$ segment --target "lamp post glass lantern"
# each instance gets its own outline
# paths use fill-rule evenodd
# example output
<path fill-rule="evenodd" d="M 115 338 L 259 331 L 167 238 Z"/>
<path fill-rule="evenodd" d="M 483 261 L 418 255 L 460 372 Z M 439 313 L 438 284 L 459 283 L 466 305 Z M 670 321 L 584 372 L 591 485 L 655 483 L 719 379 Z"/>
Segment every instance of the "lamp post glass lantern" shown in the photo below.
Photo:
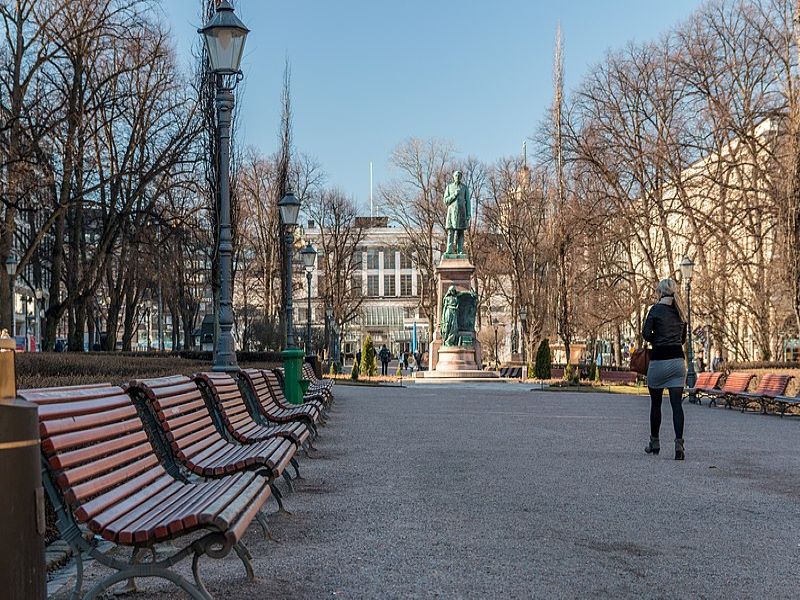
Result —
<path fill-rule="evenodd" d="M 215 16 L 206 26 L 198 30 L 203 37 L 212 71 L 219 75 L 230 75 L 238 73 L 246 39 L 249 29 L 235 16 L 233 6 L 226 0 L 222 0 L 217 7 Z"/>
<path fill-rule="evenodd" d="M 249 29 L 235 16 L 232 5 L 226 0 L 222 0 L 217 6 L 216 14 L 206 26 L 198 30 L 203 37 L 211 69 L 216 79 L 216 102 L 219 146 L 218 182 L 220 201 L 219 230 L 219 311 L 218 315 L 219 335 L 215 342 L 213 371 L 234 371 L 238 368 L 232 331 L 233 327 L 232 240 L 230 190 L 230 151 L 231 123 L 234 100 L 233 92 L 240 75 L 240 63 Z"/>
<path fill-rule="evenodd" d="M 681 274 L 685 281 L 687 302 L 686 300 L 687 312 L 687 340 L 688 344 L 687 355 L 687 387 L 694 388 L 697 377 L 694 362 L 694 356 L 692 334 L 691 305 L 691 283 L 693 275 L 693 270 L 695 265 L 692 259 L 685 256 L 680 265 Z"/>
<path fill-rule="evenodd" d="M 311 332 L 311 292 L 312 274 L 317 255 L 315 248 L 309 242 L 300 252 L 306 274 L 307 284 L 307 312 L 306 335 L 306 342 L 305 346 L 306 356 L 309 357 L 312 355 Z"/>

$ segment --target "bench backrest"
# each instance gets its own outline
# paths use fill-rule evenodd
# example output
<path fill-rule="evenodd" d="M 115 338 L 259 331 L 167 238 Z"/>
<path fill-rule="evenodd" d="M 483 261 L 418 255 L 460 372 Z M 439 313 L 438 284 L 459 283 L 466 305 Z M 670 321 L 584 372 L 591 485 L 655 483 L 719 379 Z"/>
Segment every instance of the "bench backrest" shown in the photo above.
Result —
<path fill-rule="evenodd" d="M 174 455 L 184 463 L 206 448 L 219 441 L 224 439 L 217 430 L 202 394 L 196 383 L 187 376 L 169 376 L 158 378 L 132 381 L 128 388 L 129 392 L 137 395 L 148 403 L 164 433 Z"/>
<path fill-rule="evenodd" d="M 207 390 L 208 395 L 220 415 L 221 423 L 234 439 L 244 443 L 247 438 L 241 432 L 242 428 L 253 423 L 248 407 L 236 380 L 228 374 L 223 372 L 203 372 L 194 375 L 194 380 L 201 389 Z"/>
<path fill-rule="evenodd" d="M 134 404 L 122 388 L 117 386 L 75 386 L 46 390 L 19 390 L 19 396 L 38 405 L 42 454 L 57 486 L 77 519 L 85 523 L 112 506 L 136 505 L 138 493 L 166 474 L 155 453 Z M 161 485 L 165 486 L 173 479 L 164 477 Z M 103 527 L 90 527 L 97 532 Z"/>
<path fill-rule="evenodd" d="M 728 376 L 722 388 L 722 392 L 735 394 L 747 391 L 750 383 L 755 376 L 755 374 L 743 372 L 731 372 Z"/>
<path fill-rule="evenodd" d="M 768 373 L 761 378 L 755 393 L 762 396 L 774 398 L 784 393 L 792 377 L 791 375 Z"/>
<path fill-rule="evenodd" d="M 709 383 L 711 372 L 701 372 L 697 374 L 697 379 L 695 385 L 696 388 L 705 388 L 709 387 Z"/>
<path fill-rule="evenodd" d="M 319 381 L 313 368 L 311 364 L 307 363 L 303 363 L 302 368 L 302 373 L 305 379 L 307 379 L 314 383 L 318 383 Z"/>
<path fill-rule="evenodd" d="M 276 402 L 275 396 L 265 374 L 268 371 L 252 368 L 242 370 L 240 374 L 245 378 L 254 394 L 256 402 L 262 411 L 262 414 L 267 413 L 271 413 L 281 408 Z"/>
<path fill-rule="evenodd" d="M 284 407 L 288 404 L 288 400 L 286 399 L 285 394 L 277 373 L 268 369 L 261 370 L 262 371 L 274 399 L 277 404 Z"/>

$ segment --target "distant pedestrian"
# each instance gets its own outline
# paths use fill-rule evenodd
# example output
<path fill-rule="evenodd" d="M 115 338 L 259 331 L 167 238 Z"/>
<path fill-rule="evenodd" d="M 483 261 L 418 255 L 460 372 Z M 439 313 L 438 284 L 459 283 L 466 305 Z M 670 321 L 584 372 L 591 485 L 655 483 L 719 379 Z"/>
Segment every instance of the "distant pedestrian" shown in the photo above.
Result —
<path fill-rule="evenodd" d="M 405 351 L 403 353 L 403 357 L 404 369 L 407 370 L 409 369 L 409 353 Z"/>
<path fill-rule="evenodd" d="M 687 334 L 687 326 L 683 308 L 678 293 L 678 286 L 672 278 L 660 281 L 656 289 L 656 303 L 651 307 L 644 324 L 642 335 L 652 346 L 647 374 L 647 383 L 651 399 L 650 422 L 650 442 L 646 448 L 646 452 L 655 455 L 659 453 L 659 434 L 661 422 L 661 408 L 664 387 L 669 390 L 675 436 L 675 460 L 684 460 L 684 414 L 682 406 L 683 392 L 686 376 L 686 368 L 683 347 Z"/>
<path fill-rule="evenodd" d="M 379 353 L 379 357 L 381 362 L 381 375 L 386 376 L 388 373 L 388 366 L 391 359 L 391 353 L 384 343 Z"/>
<path fill-rule="evenodd" d="M 721 350 L 716 350 L 714 358 L 712 361 L 711 370 L 714 372 L 719 372 L 723 370 L 724 366 L 724 360 L 721 354 Z"/>
<path fill-rule="evenodd" d="M 358 350 L 355 356 L 355 362 L 354 367 L 357 366 L 360 371 L 361 363 L 361 357 L 362 355 L 361 350 Z"/>

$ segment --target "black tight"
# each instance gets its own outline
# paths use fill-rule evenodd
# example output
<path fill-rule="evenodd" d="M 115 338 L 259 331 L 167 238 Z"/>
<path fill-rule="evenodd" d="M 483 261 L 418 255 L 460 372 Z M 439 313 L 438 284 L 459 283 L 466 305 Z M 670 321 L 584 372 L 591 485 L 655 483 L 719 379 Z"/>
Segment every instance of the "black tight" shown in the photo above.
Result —
<path fill-rule="evenodd" d="M 684 414 L 682 406 L 683 387 L 674 387 L 669 389 L 670 402 L 672 410 L 674 430 L 676 439 L 682 439 L 684 426 Z M 648 388 L 651 399 L 650 421 L 651 437 L 658 438 L 661 424 L 661 409 L 663 393 L 663 389 Z"/>

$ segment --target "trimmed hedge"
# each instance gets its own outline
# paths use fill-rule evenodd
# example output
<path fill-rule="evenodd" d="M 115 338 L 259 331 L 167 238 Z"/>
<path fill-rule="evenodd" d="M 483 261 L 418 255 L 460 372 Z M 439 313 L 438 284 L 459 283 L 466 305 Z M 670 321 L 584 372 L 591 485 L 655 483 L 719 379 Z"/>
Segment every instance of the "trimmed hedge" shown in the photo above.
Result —
<path fill-rule="evenodd" d="M 724 371 L 769 370 L 793 370 L 800 369 L 800 362 L 793 362 L 785 361 L 781 362 L 759 361 L 753 361 L 749 362 L 723 362 L 722 366 Z"/>
<path fill-rule="evenodd" d="M 259 362 L 280 363 L 284 360 L 280 351 L 267 351 L 259 352 L 237 351 L 237 361 L 250 363 Z M 209 351 L 180 351 L 177 356 L 185 359 L 194 360 L 212 361 L 213 353 Z"/>
<path fill-rule="evenodd" d="M 136 378 L 148 378 L 179 374 L 188 375 L 211 368 L 210 354 L 208 360 L 194 360 L 180 357 L 174 354 L 136 353 L 55 353 L 17 353 L 17 384 L 19 389 L 89 384 L 108 381 L 114 384 L 124 383 Z M 267 353 L 242 353 L 239 363 L 241 367 L 254 366 L 264 368 L 270 368 L 280 365 L 280 360 L 248 360 L 249 356 Z"/>

